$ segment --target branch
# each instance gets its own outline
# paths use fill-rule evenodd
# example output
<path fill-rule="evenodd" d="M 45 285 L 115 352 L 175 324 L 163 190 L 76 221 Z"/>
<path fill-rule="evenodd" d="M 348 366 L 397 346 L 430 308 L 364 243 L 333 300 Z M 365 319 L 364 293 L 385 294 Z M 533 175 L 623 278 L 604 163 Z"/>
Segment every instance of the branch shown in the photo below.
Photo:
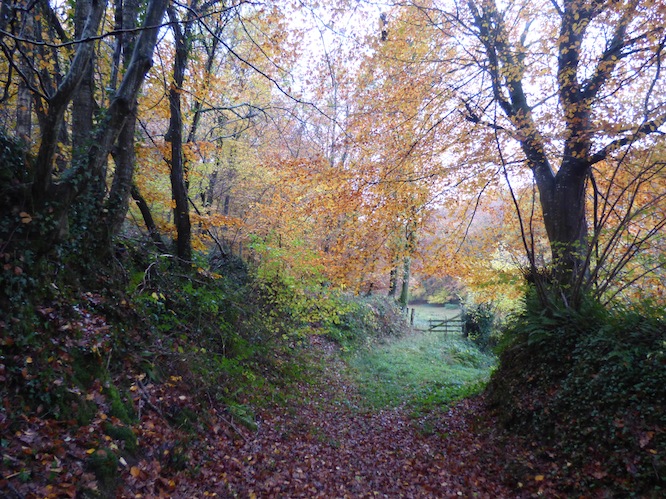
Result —
<path fill-rule="evenodd" d="M 598 62 L 594 73 L 583 86 L 582 91 L 582 100 L 589 102 L 596 97 L 600 89 L 608 79 L 616 67 L 622 57 L 622 49 L 626 47 L 628 42 L 624 40 L 628 26 L 637 8 L 638 0 L 633 0 L 629 5 L 623 8 L 623 14 L 615 29 L 612 40 L 605 50 Z M 574 74 L 569 77 L 575 79 L 576 75 Z"/>
<path fill-rule="evenodd" d="M 205 22 L 201 21 L 201 24 L 209 34 L 218 40 L 220 44 L 224 46 L 236 59 L 269 81 L 278 91 L 291 100 L 297 103 L 309 106 L 316 110 L 321 115 L 344 129 L 337 121 L 335 118 L 331 117 L 312 102 L 306 101 L 293 95 L 280 84 L 277 80 L 266 73 L 248 60 L 244 58 L 238 53 L 208 26 Z"/>
<path fill-rule="evenodd" d="M 644 102 L 644 115 L 646 121 L 648 119 L 649 111 L 649 101 L 656 84 L 660 80 L 661 72 L 661 58 L 665 48 L 666 44 L 666 35 L 661 40 L 655 55 L 656 59 L 656 68 L 655 75 L 650 85 L 645 97 Z"/>
<path fill-rule="evenodd" d="M 40 5 L 45 15 L 49 25 L 53 28 L 63 42 L 68 44 L 72 42 L 62 26 L 58 17 L 50 5 L 48 0 L 40 0 Z"/>
<path fill-rule="evenodd" d="M 465 107 L 467 111 L 467 114 L 463 114 L 464 118 L 468 121 L 474 124 L 479 124 L 493 130 L 500 131 L 507 131 L 503 126 L 482 120 L 476 113 L 472 108 L 470 103 L 466 100 L 462 100 L 462 102 Z"/>
<path fill-rule="evenodd" d="M 223 258 L 228 259 L 229 257 L 229 252 L 224 248 L 222 244 L 219 240 L 208 227 L 204 227 L 204 229 L 213 240 L 218 248 Z M 191 205 L 195 210 L 197 215 L 202 216 L 201 212 L 189 195 L 188 200 Z"/>
<path fill-rule="evenodd" d="M 518 140 L 537 181 L 540 189 L 548 189 L 554 180 L 554 173 L 545 152 L 544 140 L 537 128 L 532 116 L 532 110 L 528 104 L 522 83 L 523 72 L 524 68 L 519 59 L 510 49 L 504 40 L 508 40 L 503 18 L 497 11 L 496 4 L 488 2 L 484 4 L 484 8 L 493 8 L 490 12 L 485 10 L 480 14 L 471 0 L 467 3 L 474 18 L 479 33 L 478 37 L 484 47 L 488 61 L 494 97 L 505 114 L 512 122 L 516 129 Z M 500 64 L 505 68 L 508 75 L 502 84 L 500 69 Z M 503 85 L 508 89 L 508 97 L 504 97 L 502 90 Z M 490 31 L 493 25 L 495 30 Z"/>
<path fill-rule="evenodd" d="M 655 133 L 663 134 L 663 132 L 659 131 L 659 128 L 666 123 L 666 112 L 663 115 L 642 125 L 631 135 L 614 140 L 599 151 L 591 156 L 589 163 L 591 166 L 604 160 L 614 151 L 643 138 L 648 135 Z"/>
<path fill-rule="evenodd" d="M 556 0 L 550 0 L 552 5 L 560 17 L 564 17 L 564 13 L 560 6 L 558 4 Z"/>

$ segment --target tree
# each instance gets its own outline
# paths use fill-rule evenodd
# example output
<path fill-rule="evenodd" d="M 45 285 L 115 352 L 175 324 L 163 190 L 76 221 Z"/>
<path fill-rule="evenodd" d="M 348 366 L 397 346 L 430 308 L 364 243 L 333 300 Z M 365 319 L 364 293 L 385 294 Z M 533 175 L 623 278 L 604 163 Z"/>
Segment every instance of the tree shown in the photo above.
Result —
<path fill-rule="evenodd" d="M 447 77 L 435 90 L 455 99 L 468 126 L 460 126 L 459 142 L 469 145 L 463 134 L 485 144 L 483 150 L 469 148 L 465 155 L 467 164 L 503 164 L 506 171 L 519 164 L 527 167 L 538 189 L 540 205 L 552 255 L 552 270 L 548 279 L 569 304 L 575 306 L 584 290 L 592 287 L 590 254 L 594 237 L 590 237 L 587 203 L 595 165 L 625 157 L 628 150 L 662 141 L 666 112 L 666 96 L 661 67 L 666 45 L 664 22 L 665 10 L 662 2 L 629 0 L 619 2 L 570 0 L 543 2 L 514 1 L 501 4 L 492 0 L 471 0 L 464 2 L 413 2 L 410 7 L 413 22 L 428 27 L 438 47 L 423 62 Z M 536 272 L 536 262 L 531 258 L 532 270 Z"/>
<path fill-rule="evenodd" d="M 171 22 L 175 45 L 175 55 L 173 65 L 173 80 L 170 85 L 169 94 L 170 116 L 169 127 L 166 140 L 171 143 L 170 170 L 170 176 L 174 206 L 174 216 L 177 233 L 176 244 L 176 253 L 179 259 L 184 262 L 190 262 L 192 258 L 191 233 L 191 224 L 189 214 L 188 193 L 183 150 L 183 119 L 181 105 L 181 95 L 183 91 L 183 84 L 190 54 L 192 39 L 191 41 L 192 20 L 199 15 L 198 2 L 195 0 L 187 12 L 181 27 L 181 22 L 174 5 L 168 8 L 169 18 Z"/>
<path fill-rule="evenodd" d="M 94 59 L 96 41 L 110 35 L 98 33 L 107 2 L 82 0 L 74 5 L 76 13 L 74 36 L 70 39 L 58 16 L 47 2 L 33 2 L 27 10 L 16 9 L 11 11 L 9 27 L 0 38 L 0 46 L 7 59 L 6 86 L 24 85 L 29 88 L 40 128 L 31 138 L 36 144 L 35 157 L 27 161 L 30 174 L 28 181 L 14 178 L 6 189 L 3 201 L 10 205 L 1 207 L 4 220 L 1 237 L 7 250 L 18 244 L 15 221 L 17 209 L 30 214 L 30 223 L 26 223 L 26 238 L 39 255 L 47 253 L 58 239 L 68 239 L 68 219 L 76 213 L 72 209 L 75 202 L 81 202 L 93 217 L 102 213 L 101 207 L 105 199 L 106 166 L 110 152 L 132 109 L 144 78 L 149 68 L 159 29 L 167 4 L 167 0 L 150 0 L 143 15 L 144 20 L 121 82 L 108 101 L 108 106 L 95 122 L 91 121 L 93 111 L 91 69 Z M 69 134 L 67 113 L 83 83 L 89 86 L 73 109 L 76 120 L 74 132 Z M 22 36 L 28 32 L 18 30 L 22 20 L 31 12 L 34 8 L 41 14 L 33 16 L 33 38 Z M 66 145 L 69 143 L 69 157 L 74 163 L 64 165 L 61 160 L 67 157 Z M 49 51 L 55 56 L 51 60 L 45 55 Z M 81 134 L 83 126 L 92 133 Z M 84 227 L 77 227 L 78 233 L 86 232 Z M 67 66 L 67 72 L 60 72 L 60 68 Z"/>
<path fill-rule="evenodd" d="M 266 110 L 270 105 L 270 86 L 274 79 L 264 65 L 278 66 L 273 55 L 277 53 L 280 58 L 289 58 L 280 54 L 280 48 L 289 55 L 289 46 L 274 34 L 285 29 L 278 7 L 240 1 L 227 4 L 216 2 L 196 2 L 185 8 L 173 6 L 168 9 L 174 40 L 165 40 L 158 50 L 172 77 L 164 79 L 164 72 L 156 71 L 151 74 L 148 88 L 141 107 L 152 110 L 143 127 L 148 140 L 167 165 L 171 188 L 169 210 L 173 210 L 177 256 L 182 261 L 190 261 L 193 249 L 203 249 L 206 242 L 212 241 L 222 255 L 228 255 L 228 247 L 215 229 L 225 225 L 237 227 L 237 221 L 228 216 L 231 202 L 227 181 L 234 173 L 237 151 L 246 148 L 246 142 L 254 140 L 252 128 L 268 116 Z M 225 200 L 221 215 L 214 208 L 219 194 Z M 139 173 L 139 182 L 153 172 Z M 165 193 L 153 193 L 160 198 Z"/>

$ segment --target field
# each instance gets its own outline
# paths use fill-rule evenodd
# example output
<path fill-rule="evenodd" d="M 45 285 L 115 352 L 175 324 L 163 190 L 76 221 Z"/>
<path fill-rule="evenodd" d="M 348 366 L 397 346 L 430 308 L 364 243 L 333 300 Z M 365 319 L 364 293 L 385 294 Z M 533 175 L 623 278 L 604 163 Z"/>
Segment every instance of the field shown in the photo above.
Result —
<path fill-rule="evenodd" d="M 460 314 L 460 308 L 425 305 L 419 305 L 415 307 L 415 330 L 405 337 L 375 346 L 371 349 L 359 352 L 351 358 L 349 363 L 356 376 L 360 391 L 369 405 L 376 408 L 406 406 L 415 414 L 423 413 L 479 391 L 487 380 L 495 361 L 493 356 L 481 353 L 474 344 L 458 335 L 427 331 L 429 319 L 450 319 Z"/>
<path fill-rule="evenodd" d="M 425 303 L 423 304 L 419 304 L 409 305 L 409 312 L 411 315 L 411 310 L 414 309 L 414 328 L 418 330 L 427 330 L 429 327 L 429 319 L 442 320 L 451 319 L 460 315 L 462 310 L 459 306 L 453 305 L 433 305 Z"/>

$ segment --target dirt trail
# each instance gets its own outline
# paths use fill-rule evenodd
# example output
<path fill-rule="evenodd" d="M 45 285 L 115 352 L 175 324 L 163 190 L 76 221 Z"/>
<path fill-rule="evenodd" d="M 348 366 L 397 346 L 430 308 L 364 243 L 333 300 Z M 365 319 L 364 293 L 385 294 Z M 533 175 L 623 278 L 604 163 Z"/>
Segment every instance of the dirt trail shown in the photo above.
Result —
<path fill-rule="evenodd" d="M 209 440 L 196 485 L 184 479 L 173 493 L 176 497 L 196 497 L 215 494 L 219 497 L 415 497 L 517 497 L 517 493 L 497 481 L 503 470 L 501 460 L 485 451 L 485 440 L 468 424 L 478 407 L 473 402 L 466 402 L 430 422 L 427 435 L 418 430 L 418 421 L 411 419 L 400 409 L 366 412 L 357 407 L 358 397 L 354 387 L 346 377 L 340 360 L 325 350 L 331 346 L 316 345 L 328 359 L 325 377 L 319 384 L 300 386 L 302 397 L 286 407 L 277 407 L 260 415 L 258 431 L 247 436 L 230 447 L 227 440 Z"/>

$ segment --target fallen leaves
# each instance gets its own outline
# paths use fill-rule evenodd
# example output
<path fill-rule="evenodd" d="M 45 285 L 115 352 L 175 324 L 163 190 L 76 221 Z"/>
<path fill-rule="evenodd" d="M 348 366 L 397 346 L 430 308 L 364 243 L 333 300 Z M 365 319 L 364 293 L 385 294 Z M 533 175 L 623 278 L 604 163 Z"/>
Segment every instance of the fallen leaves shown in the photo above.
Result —
<path fill-rule="evenodd" d="M 451 409 L 413 419 L 402 408 L 365 412 L 355 386 L 345 374 L 345 366 L 330 345 L 313 345 L 326 360 L 320 378 L 296 387 L 288 403 L 266 407 L 257 416 L 257 432 L 234 424 L 226 407 L 201 404 L 193 397 L 186 377 L 174 374 L 161 383 L 152 382 L 142 373 L 123 373 L 128 392 L 139 418 L 130 428 L 140 447 L 135 453 L 125 451 L 124 442 L 105 433 L 106 425 L 123 426 L 122 422 L 109 415 L 109 400 L 99 380 L 86 391 L 77 394 L 96 408 L 89 425 L 25 415 L 11 422 L 0 412 L 4 467 L 0 479 L 0 495 L 32 497 L 76 497 L 82 490 L 97 491 L 104 488 L 87 464 L 93 456 L 101 458 L 113 453 L 118 497 L 471 497 L 566 497 L 578 489 L 577 476 L 569 463 L 551 449 L 541 447 L 539 443 L 502 432 L 481 398 L 464 400 Z M 590 480 L 609 480 L 601 461 L 594 461 L 583 471 Z M 643 452 L 653 453 L 657 430 L 642 433 L 639 444 Z M 97 343 L 100 334 L 83 330 L 80 335 L 88 347 Z M 201 416 L 187 428 L 178 417 L 189 412 Z M 103 319 L 85 320 L 80 325 L 105 326 Z"/>

